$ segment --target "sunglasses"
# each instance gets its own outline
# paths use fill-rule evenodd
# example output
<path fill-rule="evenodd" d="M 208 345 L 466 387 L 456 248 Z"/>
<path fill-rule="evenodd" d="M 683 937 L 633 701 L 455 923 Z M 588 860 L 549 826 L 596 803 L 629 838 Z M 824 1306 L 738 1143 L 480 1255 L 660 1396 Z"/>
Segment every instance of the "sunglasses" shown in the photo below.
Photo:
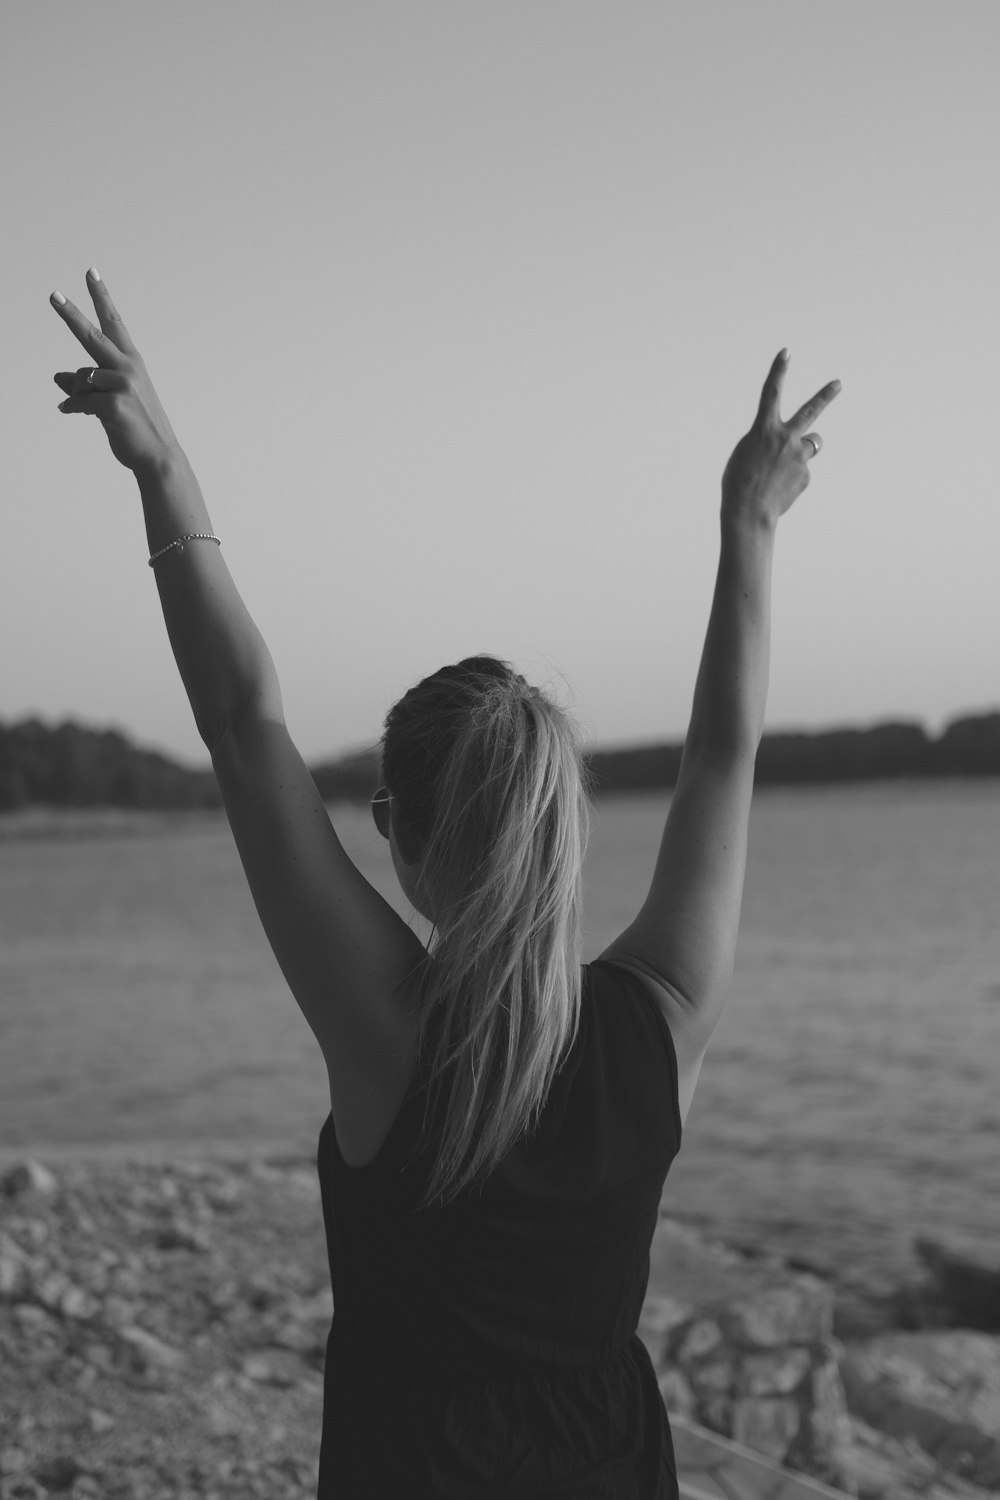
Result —
<path fill-rule="evenodd" d="M 370 800 L 371 809 L 376 827 L 381 836 L 388 839 L 390 830 L 390 805 L 394 799 L 386 787 L 382 786 L 377 789 Z"/>

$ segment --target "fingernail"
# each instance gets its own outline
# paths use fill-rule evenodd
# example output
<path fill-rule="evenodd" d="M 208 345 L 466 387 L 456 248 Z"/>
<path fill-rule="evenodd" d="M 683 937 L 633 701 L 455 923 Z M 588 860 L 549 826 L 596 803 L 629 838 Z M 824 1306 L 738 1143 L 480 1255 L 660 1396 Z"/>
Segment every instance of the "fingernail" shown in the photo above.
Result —
<path fill-rule="evenodd" d="M 780 350 L 780 357 L 786 362 L 789 358 L 789 351 L 787 347 Z"/>
<path fill-rule="evenodd" d="M 68 404 L 68 400 L 64 400 L 58 404 L 58 408 L 61 412 L 65 412 Z"/>
<path fill-rule="evenodd" d="M 56 290 L 51 295 L 51 300 L 59 305 L 64 305 L 67 299 L 60 291 Z"/>
<path fill-rule="evenodd" d="M 99 282 L 101 279 L 100 275 L 97 269 L 93 266 L 88 269 L 87 275 L 94 281 Z"/>

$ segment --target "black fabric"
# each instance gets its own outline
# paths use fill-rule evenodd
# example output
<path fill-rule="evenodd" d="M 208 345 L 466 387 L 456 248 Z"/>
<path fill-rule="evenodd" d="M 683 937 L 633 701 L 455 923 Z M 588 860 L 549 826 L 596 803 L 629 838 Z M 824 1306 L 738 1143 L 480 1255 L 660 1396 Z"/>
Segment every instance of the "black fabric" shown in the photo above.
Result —
<path fill-rule="evenodd" d="M 422 1122 L 423 1095 L 416 1077 L 380 1153 L 368 1167 L 352 1168 L 341 1158 L 331 1114 L 319 1134 L 318 1164 L 335 1308 L 326 1361 L 318 1500 L 638 1500 L 678 1500 L 670 1428 L 648 1352 L 635 1334 L 649 1275 L 649 1255 L 663 1184 L 681 1139 L 675 1052 L 664 1016 L 638 980 L 600 960 L 584 968 L 579 1035 L 556 1078 L 536 1131 L 513 1148 L 486 1182 L 443 1207 L 414 1211 L 429 1177 L 431 1154 L 413 1150 Z"/>

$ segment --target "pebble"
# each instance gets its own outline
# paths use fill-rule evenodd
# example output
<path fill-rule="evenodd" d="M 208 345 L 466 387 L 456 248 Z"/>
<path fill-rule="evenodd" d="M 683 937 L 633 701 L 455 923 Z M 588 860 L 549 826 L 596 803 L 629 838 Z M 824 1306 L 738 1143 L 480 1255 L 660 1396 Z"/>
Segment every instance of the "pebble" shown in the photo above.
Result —
<path fill-rule="evenodd" d="M 26 1295 L 29 1284 L 28 1271 L 22 1256 L 6 1253 L 0 1248 L 0 1301 L 14 1302 Z"/>
<path fill-rule="evenodd" d="M 197 1252 L 208 1252 L 211 1248 L 211 1238 L 204 1230 L 182 1219 L 174 1219 L 155 1232 L 155 1243 L 158 1248 L 164 1250 L 182 1249 Z"/>
<path fill-rule="evenodd" d="M 242 1363 L 242 1372 L 249 1380 L 259 1383 L 282 1387 L 288 1387 L 297 1384 L 303 1375 L 303 1365 L 290 1351 L 281 1349 L 255 1350 L 246 1355 Z"/>
<path fill-rule="evenodd" d="M 130 1325 L 119 1329 L 119 1336 L 135 1353 L 141 1368 L 155 1367 L 172 1370 L 177 1369 L 184 1364 L 186 1356 L 183 1352 L 166 1344 L 154 1335 L 135 1325 Z"/>
<path fill-rule="evenodd" d="M 8 1170 L 0 1179 L 0 1189 L 9 1198 L 16 1198 L 32 1193 L 47 1197 L 56 1194 L 59 1189 L 59 1181 L 53 1172 L 41 1163 L 29 1158 Z"/>
<path fill-rule="evenodd" d="M 15 1445 L 9 1445 L 0 1449 L 0 1475 L 7 1475 L 19 1473 L 24 1469 L 28 1461 L 26 1453 Z"/>
<path fill-rule="evenodd" d="M 215 1179 L 207 1184 L 205 1191 L 207 1200 L 212 1209 L 221 1212 L 232 1212 L 240 1202 L 243 1194 L 242 1186 L 235 1176 L 228 1175 Z"/>
<path fill-rule="evenodd" d="M 46 1489 L 52 1491 L 65 1491 L 70 1489 L 74 1482 L 84 1471 L 74 1456 L 62 1453 L 46 1459 L 33 1469 L 33 1476 Z"/>
<path fill-rule="evenodd" d="M 60 1310 L 64 1317 L 79 1320 L 89 1320 L 96 1316 L 100 1309 L 100 1302 L 87 1291 L 74 1285 L 69 1285 L 62 1296 L 60 1303 Z"/>
<path fill-rule="evenodd" d="M 18 1303 L 12 1310 L 12 1318 L 23 1333 L 30 1337 L 43 1338 L 47 1335 L 54 1334 L 56 1330 L 52 1319 L 45 1308 L 31 1303 Z"/>

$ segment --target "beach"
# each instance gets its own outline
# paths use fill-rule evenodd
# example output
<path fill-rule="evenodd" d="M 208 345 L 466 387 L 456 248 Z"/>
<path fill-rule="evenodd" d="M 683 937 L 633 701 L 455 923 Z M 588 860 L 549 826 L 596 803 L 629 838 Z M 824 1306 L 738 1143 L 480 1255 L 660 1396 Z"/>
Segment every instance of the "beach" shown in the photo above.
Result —
<path fill-rule="evenodd" d="M 322 1366 L 332 1304 L 315 1173 L 306 1162 L 261 1161 L 211 1165 L 192 1161 L 162 1166 L 129 1162 L 64 1165 L 38 1188 L 0 1200 L 0 1493 L 7 1500 L 35 1500 L 55 1490 L 81 1500 L 177 1500 L 259 1496 L 268 1500 L 304 1500 L 315 1495 L 322 1403 Z"/>
<path fill-rule="evenodd" d="M 311 1158 L 262 1156 L 224 1161 L 188 1157 L 158 1162 L 122 1152 L 113 1160 L 20 1163 L 0 1176 L 0 1482 L 1 1500 L 42 1500 L 53 1491 L 80 1500 L 312 1500 L 316 1486 L 325 1345 L 333 1313 L 316 1171 Z M 856 1418 L 851 1421 L 866 1500 L 988 1500 L 995 1492 L 970 1482 L 909 1440 Z M 872 1336 L 893 1326 L 889 1303 L 853 1297 L 835 1311 L 833 1348 L 865 1350 Z M 675 1291 L 668 1266 L 658 1265 L 647 1302 Z"/>

